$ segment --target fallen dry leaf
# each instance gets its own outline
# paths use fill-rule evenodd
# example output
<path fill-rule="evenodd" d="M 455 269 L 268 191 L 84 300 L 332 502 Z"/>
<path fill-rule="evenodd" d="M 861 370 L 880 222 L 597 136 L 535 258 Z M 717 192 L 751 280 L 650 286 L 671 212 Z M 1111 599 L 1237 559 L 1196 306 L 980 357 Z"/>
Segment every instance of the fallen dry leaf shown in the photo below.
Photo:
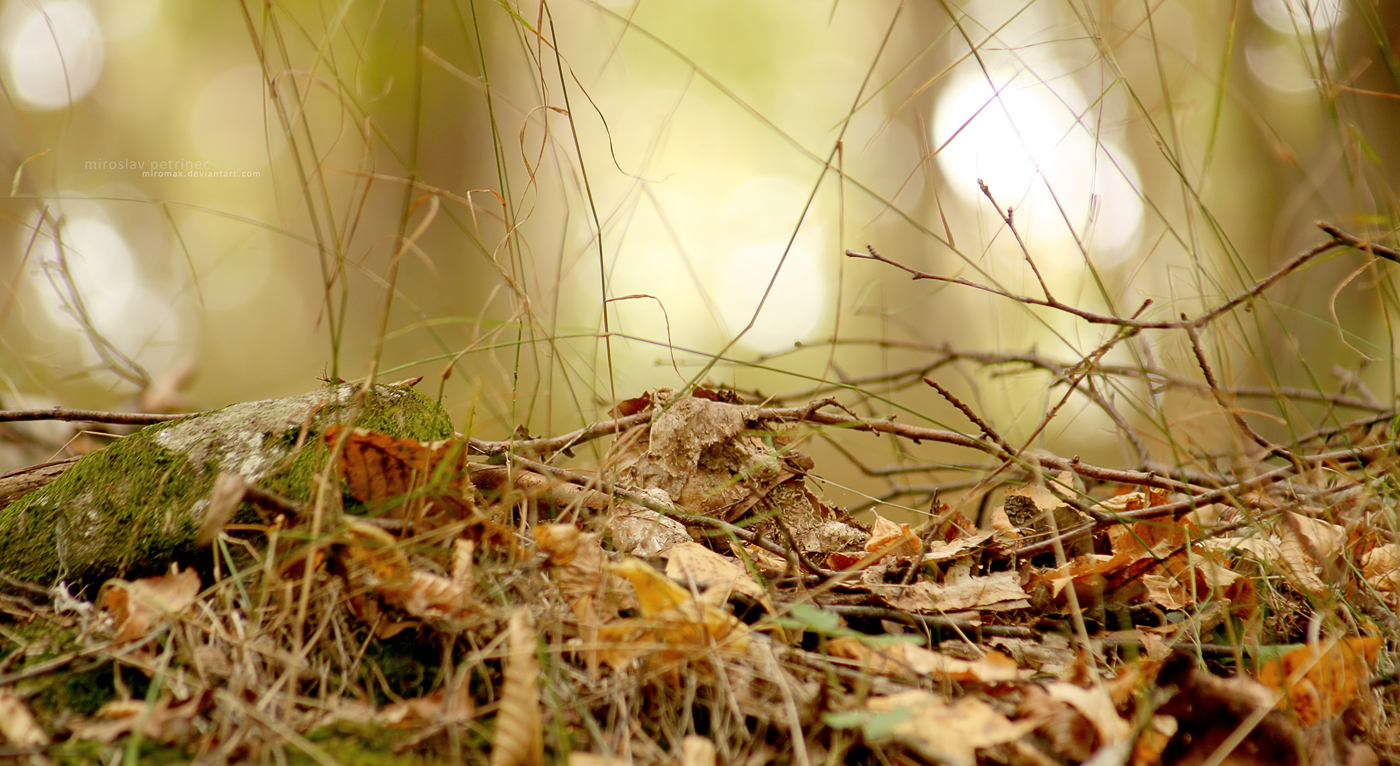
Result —
<path fill-rule="evenodd" d="M 1101 745 L 1113 745 L 1126 741 L 1133 731 L 1130 723 L 1119 716 L 1106 687 L 1100 686 L 1087 689 L 1073 684 L 1062 682 L 1053 682 L 1045 685 L 1045 690 L 1051 699 L 1064 702 L 1071 705 L 1093 725 L 1099 735 Z"/>
<path fill-rule="evenodd" d="M 738 562 L 713 551 L 700 543 L 686 542 L 667 548 L 662 554 L 667 559 L 666 577 L 683 582 L 693 583 L 701 588 L 717 589 L 726 599 L 729 592 L 739 592 L 760 601 L 767 601 L 767 593 L 748 574 Z"/>
<path fill-rule="evenodd" d="M 872 673 L 914 679 L 925 676 L 956 682 L 985 682 L 1019 680 L 1031 676 L 1031 671 L 1022 671 L 1012 659 L 994 650 L 988 650 L 983 658 L 976 660 L 960 659 L 912 644 L 898 643 L 878 648 L 871 647 L 853 637 L 841 636 L 827 640 L 827 653 L 831 656 L 853 660 Z"/>
<path fill-rule="evenodd" d="M 10 692 L 0 692 L 0 742 L 15 748 L 23 749 L 47 746 L 51 741 L 49 736 L 37 722 L 25 701 L 20 697 Z"/>
<path fill-rule="evenodd" d="M 450 579 L 431 572 L 413 569 L 401 543 L 390 533 L 371 524 L 348 517 L 332 553 L 351 586 L 352 598 L 369 590 L 385 604 L 447 632 L 460 631 L 480 613 L 480 606 L 471 596 L 473 585 L 471 567 L 475 543 L 461 538 L 454 541 L 453 574 Z"/>
<path fill-rule="evenodd" d="M 614 756 L 597 753 L 573 751 L 568 756 L 568 766 L 632 766 L 632 761 Z"/>
<path fill-rule="evenodd" d="M 1030 684 L 1026 688 L 1016 711 L 1019 718 L 1038 722 L 1035 730 L 1045 741 L 1050 751 L 1061 758 L 1076 762 L 1086 761 L 1092 756 L 1099 738 L 1095 726 L 1071 705 L 1051 698 L 1045 688 L 1037 684 Z"/>
<path fill-rule="evenodd" d="M 636 559 L 628 558 L 608 567 L 609 571 L 628 580 L 636 591 L 641 619 L 617 620 L 601 627 L 598 633 L 599 642 L 604 646 L 603 659 L 615 667 L 623 667 L 635 658 L 655 654 L 661 663 L 674 662 L 692 654 L 696 648 L 713 647 L 730 654 L 745 654 L 748 650 L 750 638 L 749 628 L 723 609 L 696 599 L 688 590 L 672 581 L 650 566 Z"/>
<path fill-rule="evenodd" d="M 917 555 L 923 547 L 921 540 L 914 534 L 907 523 L 897 524 L 875 513 L 871 526 L 870 537 L 862 548 L 876 560 L 891 556 L 910 556 Z"/>
<path fill-rule="evenodd" d="M 146 636 L 156 625 L 170 620 L 194 603 L 201 586 L 199 575 L 192 569 L 180 571 L 177 564 L 171 573 L 130 582 L 119 579 L 110 580 L 101 587 L 97 602 L 98 607 L 111 613 L 116 624 L 114 641 L 126 641 Z"/>
<path fill-rule="evenodd" d="M 1284 574 L 1292 585 L 1300 591 L 1319 597 L 1329 597 L 1330 588 L 1323 578 L 1328 567 L 1341 556 L 1346 531 L 1338 526 L 1300 514 L 1288 512 L 1280 515 L 1273 527 L 1274 533 L 1271 537 L 1232 537 L 1201 541 L 1201 545 L 1208 550 L 1244 552 L 1264 564 Z"/>
<path fill-rule="evenodd" d="M 424 486 L 431 478 L 440 477 L 448 487 L 461 490 L 465 485 L 467 445 L 457 439 L 425 443 L 409 438 L 395 437 L 361 428 L 353 428 L 345 438 L 339 467 L 351 496 L 361 503 L 372 503 L 400 497 Z M 327 445 L 334 448 L 342 437 L 343 426 L 330 426 L 322 433 Z"/>
<path fill-rule="evenodd" d="M 907 587 L 894 586 L 873 588 L 879 593 L 886 594 L 886 602 L 894 608 L 919 613 L 938 613 L 983 608 L 995 605 L 1028 605 L 1027 594 L 1020 584 L 1018 572 L 1005 571 L 983 576 L 974 577 L 964 572 L 940 585 L 925 581 L 921 581 Z"/>
<path fill-rule="evenodd" d="M 534 533 L 538 549 L 549 557 L 555 582 L 578 620 L 586 624 L 592 624 L 616 616 L 616 609 L 611 609 L 607 614 L 600 614 L 598 599 L 605 590 L 606 562 L 605 555 L 594 533 L 585 533 L 572 524 L 544 524 L 536 527 Z"/>
<path fill-rule="evenodd" d="M 535 634 L 529 623 L 529 614 L 524 608 L 512 613 L 507 626 L 507 654 L 492 744 L 490 766 L 542 766 L 544 758 L 543 741 L 543 726 L 539 689 L 539 670 L 536 658 L 537 643 Z"/>
<path fill-rule="evenodd" d="M 1400 591 L 1400 546 L 1392 544 L 1374 548 L 1361 558 L 1362 577 L 1379 592 L 1389 593 Z"/>
<path fill-rule="evenodd" d="M 1012 722 L 981 700 L 966 695 L 953 704 L 926 691 L 912 690 L 895 695 L 874 697 L 867 701 L 866 709 L 873 712 L 907 711 L 909 718 L 893 725 L 891 732 L 894 738 L 912 747 L 925 757 L 954 766 L 974 766 L 976 751 L 1016 740 L 1035 728 L 1035 721 Z"/>
<path fill-rule="evenodd" d="M 629 504 L 620 507 L 608 519 L 608 529 L 614 545 L 618 551 L 644 557 L 654 556 L 675 545 L 689 543 L 692 539 L 685 526 L 676 520 L 651 510 Z"/>
<path fill-rule="evenodd" d="M 1289 706 L 1304 726 L 1334 719 L 1363 694 L 1382 645 L 1380 637 L 1353 637 L 1344 639 L 1326 641 L 1321 645 L 1309 645 L 1287 653 L 1260 668 L 1258 675 L 1259 682 L 1278 693 L 1288 690 L 1280 705 Z"/>
<path fill-rule="evenodd" d="M 1162 763 L 1168 766 L 1191 766 L 1207 763 L 1247 720 L 1255 722 L 1246 735 L 1219 763 L 1223 766 L 1291 766 L 1298 763 L 1303 749 L 1303 737 L 1292 717 L 1273 707 L 1276 695 L 1260 683 L 1246 677 L 1222 678 L 1194 666 L 1190 658 L 1179 655 L 1166 663 L 1158 679 L 1158 686 L 1177 688 L 1178 692 L 1157 711 L 1161 714 L 1173 716 L 1179 727 L 1162 752 Z"/>
<path fill-rule="evenodd" d="M 175 707 L 171 706 L 172 700 L 168 695 L 152 706 L 140 699 L 115 700 L 106 704 L 99 710 L 95 719 L 77 721 L 69 725 L 73 738 L 110 743 L 123 736 L 140 730 L 143 737 L 159 742 L 173 742 L 184 739 L 192 730 L 193 720 L 202 706 L 203 697 L 195 697 Z"/>
<path fill-rule="evenodd" d="M 717 751 L 715 746 L 709 738 L 692 734 L 685 737 L 682 742 L 682 753 L 680 766 L 717 766 Z"/>

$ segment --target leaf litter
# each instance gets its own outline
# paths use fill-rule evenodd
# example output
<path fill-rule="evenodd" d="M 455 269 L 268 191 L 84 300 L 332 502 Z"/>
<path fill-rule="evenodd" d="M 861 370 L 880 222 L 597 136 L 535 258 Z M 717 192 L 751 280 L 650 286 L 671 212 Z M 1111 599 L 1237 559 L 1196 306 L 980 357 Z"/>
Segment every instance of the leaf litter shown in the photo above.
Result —
<path fill-rule="evenodd" d="M 618 435 L 607 461 L 617 481 L 561 471 L 463 439 L 425 443 L 359 429 L 328 429 L 323 438 L 338 450 L 339 489 L 324 509 L 323 535 L 309 537 L 304 514 L 249 529 L 212 529 L 210 555 L 157 577 L 106 582 L 92 608 L 66 594 L 48 606 L 18 597 L 4 602 L 11 652 L 0 667 L 0 728 L 5 758 L 77 758 L 77 745 L 161 747 L 202 763 L 242 763 L 289 757 L 336 763 L 348 742 L 419 762 L 534 766 L 541 764 L 891 763 L 1022 764 L 1374 763 L 1394 758 L 1395 720 L 1387 678 L 1400 569 L 1393 534 L 1369 521 L 1260 492 L 1183 512 L 1153 513 L 1180 499 L 1165 490 L 1104 484 L 1071 506 L 1063 499 L 1071 474 L 1010 485 L 983 525 L 942 504 L 921 527 L 873 513 L 863 522 L 813 493 L 798 427 L 735 401 L 657 392 L 629 401 L 620 416 L 654 415 Z M 85 711 L 71 701 L 76 682 L 91 684 L 94 674 L 109 682 L 109 698 Z"/>

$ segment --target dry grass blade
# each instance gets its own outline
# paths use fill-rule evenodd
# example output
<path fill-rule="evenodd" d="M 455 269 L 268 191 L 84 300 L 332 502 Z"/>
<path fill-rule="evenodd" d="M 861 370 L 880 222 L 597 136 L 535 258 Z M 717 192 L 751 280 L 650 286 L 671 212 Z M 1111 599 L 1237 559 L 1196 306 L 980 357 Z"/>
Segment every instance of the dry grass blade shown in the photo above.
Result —
<path fill-rule="evenodd" d="M 543 729 L 539 689 L 539 669 L 535 654 L 536 636 L 530 624 L 528 612 L 522 609 L 515 612 L 508 621 L 507 632 L 508 652 L 505 665 L 504 681 L 496 720 L 490 766 L 543 766 Z"/>

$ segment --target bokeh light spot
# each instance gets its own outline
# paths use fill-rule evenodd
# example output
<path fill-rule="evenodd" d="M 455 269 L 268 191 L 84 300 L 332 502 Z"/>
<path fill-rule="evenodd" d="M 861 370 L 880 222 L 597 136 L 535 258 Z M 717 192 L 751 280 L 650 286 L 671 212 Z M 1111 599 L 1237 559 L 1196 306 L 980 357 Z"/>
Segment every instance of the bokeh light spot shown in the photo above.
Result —
<path fill-rule="evenodd" d="M 1041 241 L 1071 240 L 1066 220 L 1079 240 L 1090 242 L 1105 262 L 1121 259 L 1137 241 L 1143 218 L 1137 171 L 1131 157 L 1109 140 L 1097 139 L 1076 117 L 1087 112 L 1087 102 L 1078 88 L 1065 77 L 1044 81 L 1018 77 L 1002 77 L 995 92 L 981 71 L 956 76 L 942 92 L 936 104 L 932 130 L 940 169 L 960 197 L 970 206 L 986 205 L 977 183 L 982 178 L 1001 207 L 1013 206 L 1023 234 Z"/>
<path fill-rule="evenodd" d="M 104 64 L 104 39 L 97 20 L 87 5 L 77 0 L 60 0 L 37 6 L 12 4 L 0 22 L 0 46 L 3 50 L 6 77 L 12 93 L 24 104 L 36 110 L 51 110 L 65 107 L 84 98 L 98 82 Z"/>
<path fill-rule="evenodd" d="M 1252 6 L 1255 14 L 1271 28 L 1278 32 L 1290 35 L 1311 30 L 1326 31 L 1339 23 L 1344 18 L 1344 7 L 1340 0 L 1253 0 Z"/>
<path fill-rule="evenodd" d="M 740 340 L 743 345 L 760 352 L 773 352 L 792 347 L 795 342 L 806 339 L 825 313 L 826 285 L 814 251 L 800 242 L 793 245 L 753 328 Z M 741 331 L 754 316 L 774 271 L 778 266 L 787 242 L 769 241 L 744 245 L 729 253 L 723 263 L 717 299 L 723 319 L 732 334 Z"/>
<path fill-rule="evenodd" d="M 105 330 L 120 322 L 128 311 L 137 283 L 133 256 L 124 238 L 106 219 L 84 216 L 66 219 L 62 226 L 63 251 L 61 260 L 57 243 L 51 242 L 49 250 L 41 262 L 43 272 L 34 283 L 40 304 L 54 323 L 72 330 L 81 329 L 74 300 L 79 300 L 94 326 Z"/>
<path fill-rule="evenodd" d="M 270 151 L 275 154 L 284 145 L 280 130 L 267 131 L 265 122 L 269 105 L 265 96 L 262 72 L 256 66 L 240 66 L 228 70 L 214 78 L 204 87 L 194 102 L 190 120 L 191 137 L 198 153 L 219 169 L 246 170 L 260 168 L 268 164 Z"/>

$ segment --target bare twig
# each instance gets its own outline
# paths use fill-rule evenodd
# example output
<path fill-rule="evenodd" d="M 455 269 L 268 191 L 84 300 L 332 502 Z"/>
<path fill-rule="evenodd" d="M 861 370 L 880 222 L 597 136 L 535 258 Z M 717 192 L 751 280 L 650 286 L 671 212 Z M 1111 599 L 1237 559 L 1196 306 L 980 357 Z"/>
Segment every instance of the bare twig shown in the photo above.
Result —
<path fill-rule="evenodd" d="M 1400 252 L 1380 244 L 1363 240 L 1347 233 L 1327 222 L 1316 222 L 1317 227 L 1334 238 L 1336 241 L 1350 246 L 1354 248 L 1395 262 L 1400 263 Z"/>
<path fill-rule="evenodd" d="M 931 362 L 883 374 L 849 378 L 837 385 L 831 384 L 778 394 L 771 397 L 775 402 L 809 401 L 843 389 L 871 390 L 888 383 L 886 390 L 898 390 L 918 383 L 937 370 L 954 362 L 967 361 L 986 367 L 1020 365 L 1045 371 L 1058 378 L 1067 379 L 1078 364 L 1044 357 L 1034 353 L 1015 353 L 964 351 L 949 346 L 874 338 L 838 338 L 824 342 L 833 345 L 868 346 L 935 353 L 939 357 Z M 1389 411 L 1386 406 L 1371 399 L 1299 388 L 1243 386 L 1232 388 L 1221 387 L 1220 391 L 1233 398 L 1289 399 L 1381 413 Z M 1100 364 L 1095 370 L 1105 377 L 1142 379 L 1158 389 L 1179 388 L 1209 394 L 1208 387 L 1199 382 L 1158 367 Z"/>
<path fill-rule="evenodd" d="M 1025 242 L 1016 228 L 1013 221 L 1013 209 L 1009 206 L 1003 211 L 995 200 L 989 187 L 979 177 L 978 182 L 979 189 L 992 205 L 1014 236 L 1023 254 L 1026 261 L 1040 285 L 1046 300 L 1052 303 L 1059 303 L 1053 297 L 1049 288 L 1033 259 Z"/>
<path fill-rule="evenodd" d="M 563 452 L 579 444 L 607 435 L 625 430 L 634 426 L 649 422 L 656 413 L 650 408 L 642 412 L 608 421 L 598 422 L 573 432 L 555 437 L 526 440 L 486 441 L 475 438 L 470 439 L 471 449 L 479 454 L 494 455 L 510 452 L 514 454 L 529 453 Z"/>
<path fill-rule="evenodd" d="M 853 430 L 892 434 L 918 443 L 925 441 L 950 444 L 980 451 L 1000 459 L 1005 457 L 1000 446 L 987 443 L 981 439 L 957 432 L 898 423 L 891 419 L 874 420 L 827 412 L 815 412 L 803 417 L 806 408 L 756 408 L 748 414 L 751 420 L 799 421 L 849 428 Z M 1093 480 L 1155 487 L 1169 491 L 1191 493 L 1200 489 L 1184 482 L 1174 480 L 1151 472 L 1106 468 L 1052 455 L 1037 454 L 1025 456 L 1027 461 L 1052 471 L 1069 471 Z"/>
<path fill-rule="evenodd" d="M 515 466 L 563 481 L 597 490 L 692 526 L 703 526 L 718 530 L 786 559 L 789 553 L 781 547 L 768 542 L 752 532 L 716 518 L 691 513 L 642 493 L 619 485 L 596 476 L 589 476 L 553 466 L 506 452 L 505 457 Z M 797 559 L 809 572 L 823 578 L 831 577 L 833 573 L 823 570 L 799 554 Z"/>
<path fill-rule="evenodd" d="M 1269 441 L 1255 431 L 1243 417 L 1235 406 L 1227 401 L 1221 392 L 1204 352 L 1198 332 L 1195 327 L 1186 327 L 1185 331 L 1189 339 L 1196 361 L 1211 392 L 1220 408 L 1228 413 L 1241 431 L 1258 445 L 1272 454 L 1291 460 L 1296 460 L 1295 456 L 1289 451 Z"/>
<path fill-rule="evenodd" d="M 969 407 L 950 392 L 935 381 L 925 376 L 923 382 L 934 389 L 946 400 L 961 412 L 966 417 L 977 426 L 988 440 L 1000 446 L 1010 454 L 1017 454 L 1015 450 L 993 429 L 986 423 Z"/>
<path fill-rule="evenodd" d="M 20 422 L 54 420 L 126 425 L 147 425 L 186 418 L 198 413 L 176 414 L 144 413 L 127 413 L 69 409 L 60 406 L 46 409 L 14 410 L 0 410 L 0 422 Z"/>
<path fill-rule="evenodd" d="M 949 277 L 923 272 L 881 255 L 871 246 L 867 245 L 868 254 L 847 249 L 846 256 L 860 259 L 875 260 L 908 273 L 916 280 L 924 279 L 960 285 L 990 293 L 1024 304 L 1051 308 L 1078 317 L 1091 324 L 1109 325 L 1140 330 L 1159 329 L 1183 329 L 1187 327 L 1202 327 L 1249 301 L 1256 299 L 1275 284 L 1317 257 L 1346 243 L 1334 240 L 1317 246 L 1296 257 L 1246 291 L 1193 318 L 1153 321 L 1113 316 L 1081 309 L 1052 298 L 1041 299 L 1012 293 L 1001 288 L 978 283 L 959 277 Z"/>

